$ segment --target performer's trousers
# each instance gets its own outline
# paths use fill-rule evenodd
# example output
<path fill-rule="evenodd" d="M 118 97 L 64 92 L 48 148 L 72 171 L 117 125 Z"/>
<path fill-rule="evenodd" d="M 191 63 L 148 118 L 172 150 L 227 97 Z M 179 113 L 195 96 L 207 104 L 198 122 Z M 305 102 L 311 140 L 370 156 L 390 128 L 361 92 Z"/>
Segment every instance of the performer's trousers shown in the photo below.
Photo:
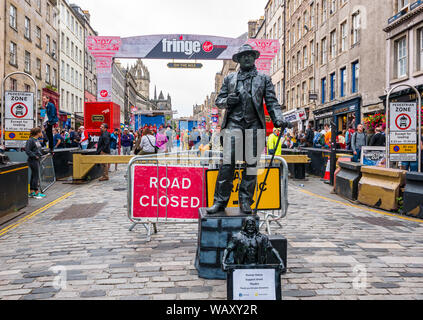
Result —
<path fill-rule="evenodd" d="M 263 130 L 261 125 L 258 121 L 248 124 L 244 121 L 240 122 L 241 123 L 230 121 L 225 129 L 221 131 L 224 138 L 223 163 L 220 168 L 217 180 L 214 198 L 214 203 L 226 208 L 228 204 L 233 188 L 233 183 L 236 164 L 236 161 L 244 161 L 242 178 L 239 189 L 239 205 L 245 203 L 251 206 L 254 202 L 254 194 L 257 181 L 257 162 L 260 158 L 265 146 L 265 130 Z"/>

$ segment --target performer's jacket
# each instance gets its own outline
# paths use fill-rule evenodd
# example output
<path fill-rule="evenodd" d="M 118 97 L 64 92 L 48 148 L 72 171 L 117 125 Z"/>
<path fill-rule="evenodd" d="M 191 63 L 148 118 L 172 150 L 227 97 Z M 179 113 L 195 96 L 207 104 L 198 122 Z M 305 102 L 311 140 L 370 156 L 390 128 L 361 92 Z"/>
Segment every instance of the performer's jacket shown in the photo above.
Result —
<path fill-rule="evenodd" d="M 244 119 L 246 123 L 257 122 L 261 123 L 261 129 L 266 129 L 266 123 L 264 109 L 264 101 L 269 114 L 273 123 L 283 120 L 282 111 L 277 99 L 274 86 L 270 77 L 264 74 L 260 73 L 255 69 L 248 72 L 239 71 L 228 75 L 224 80 L 222 87 L 215 103 L 220 109 L 227 109 L 222 124 L 222 129 L 227 128 L 229 121 L 233 121 L 238 122 Z M 240 103 L 234 106 L 227 104 L 227 97 L 234 92 L 240 96 Z"/>

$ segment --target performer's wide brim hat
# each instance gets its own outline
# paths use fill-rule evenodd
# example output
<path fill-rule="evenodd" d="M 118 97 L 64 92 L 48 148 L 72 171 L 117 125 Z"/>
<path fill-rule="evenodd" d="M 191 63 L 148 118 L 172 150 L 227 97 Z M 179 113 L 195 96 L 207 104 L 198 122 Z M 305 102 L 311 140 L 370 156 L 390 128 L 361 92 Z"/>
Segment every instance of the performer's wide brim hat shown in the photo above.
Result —
<path fill-rule="evenodd" d="M 256 50 L 254 50 L 252 46 L 248 44 L 243 44 L 245 45 L 241 46 L 237 53 L 233 55 L 233 58 L 232 58 L 234 62 L 239 63 L 239 57 L 243 54 L 248 53 L 246 52 L 251 52 L 255 54 L 255 59 L 258 59 L 260 56 L 260 52 Z"/>

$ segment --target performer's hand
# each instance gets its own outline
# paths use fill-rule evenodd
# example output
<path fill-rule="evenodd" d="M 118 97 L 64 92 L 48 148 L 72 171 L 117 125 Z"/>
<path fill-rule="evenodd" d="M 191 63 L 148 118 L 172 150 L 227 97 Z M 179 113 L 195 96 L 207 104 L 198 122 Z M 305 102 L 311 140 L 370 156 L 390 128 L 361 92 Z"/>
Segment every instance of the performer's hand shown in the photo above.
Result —
<path fill-rule="evenodd" d="M 227 104 L 230 105 L 237 105 L 240 101 L 240 99 L 238 95 L 234 93 L 232 94 L 230 94 L 227 99 Z"/>
<path fill-rule="evenodd" d="M 228 267 L 227 269 L 227 264 L 226 263 L 222 263 L 222 269 L 223 271 L 227 271 Z"/>

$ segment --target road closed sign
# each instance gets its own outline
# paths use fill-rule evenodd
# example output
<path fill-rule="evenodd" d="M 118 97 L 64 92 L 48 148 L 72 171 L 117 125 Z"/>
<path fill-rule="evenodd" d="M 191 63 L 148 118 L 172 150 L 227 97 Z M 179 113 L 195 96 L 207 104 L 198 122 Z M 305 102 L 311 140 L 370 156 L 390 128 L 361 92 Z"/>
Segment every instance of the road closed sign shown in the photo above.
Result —
<path fill-rule="evenodd" d="M 390 134 L 389 138 L 390 146 L 390 161 L 417 161 L 417 103 L 390 103 Z"/>
<path fill-rule="evenodd" d="M 200 208 L 205 206 L 204 177 L 205 169 L 198 167 L 159 166 L 135 165 L 132 168 L 131 213 L 131 218 L 141 220 L 145 222 L 190 220 L 198 220 Z"/>

